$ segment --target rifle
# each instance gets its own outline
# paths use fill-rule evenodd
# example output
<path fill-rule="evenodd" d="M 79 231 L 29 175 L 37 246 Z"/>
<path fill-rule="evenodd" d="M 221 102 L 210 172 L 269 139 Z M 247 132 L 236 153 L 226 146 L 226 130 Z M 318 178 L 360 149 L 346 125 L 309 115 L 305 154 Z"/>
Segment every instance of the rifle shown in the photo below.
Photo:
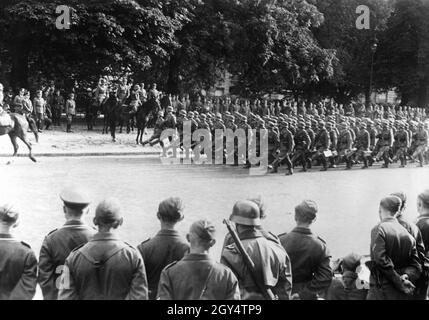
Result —
<path fill-rule="evenodd" d="M 264 297 L 265 300 L 277 300 L 277 298 L 274 294 L 271 289 L 266 287 L 258 281 L 255 268 L 255 264 L 251 259 L 247 252 L 244 248 L 235 230 L 230 221 L 224 219 L 223 222 L 227 227 L 230 234 L 237 248 L 241 255 L 243 260 L 249 271 L 252 279 Z"/>

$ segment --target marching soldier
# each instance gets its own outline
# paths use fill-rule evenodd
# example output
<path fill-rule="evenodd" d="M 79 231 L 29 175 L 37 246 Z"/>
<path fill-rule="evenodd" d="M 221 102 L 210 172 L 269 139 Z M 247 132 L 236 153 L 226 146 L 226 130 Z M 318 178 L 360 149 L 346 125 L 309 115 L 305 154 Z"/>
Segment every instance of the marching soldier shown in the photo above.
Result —
<path fill-rule="evenodd" d="M 352 165 L 352 161 L 350 153 L 352 148 L 352 144 L 353 142 L 351 133 L 346 122 L 344 122 L 343 124 L 342 122 L 340 134 L 338 138 L 338 147 L 339 161 L 341 161 L 343 157 L 344 158 L 346 162 L 346 169 L 351 169 Z"/>
<path fill-rule="evenodd" d="M 401 164 L 400 165 L 401 168 L 405 167 L 407 163 L 407 149 L 409 146 L 409 138 L 408 133 L 405 129 L 405 125 L 401 122 L 400 124 L 399 122 L 399 129 L 396 133 L 394 137 L 396 150 L 396 153 L 394 158 L 399 159 Z"/>
<path fill-rule="evenodd" d="M 221 263 L 229 267 L 236 275 L 240 283 L 241 298 L 245 300 L 252 299 L 263 299 L 263 293 L 258 289 L 261 286 L 271 288 L 273 292 L 280 299 L 289 299 L 292 285 L 291 278 L 291 270 L 289 258 L 285 250 L 276 242 L 267 240 L 257 228 L 261 226 L 259 206 L 252 201 L 246 200 L 244 201 L 239 201 L 234 205 L 230 220 L 235 223 L 236 229 L 245 251 L 248 253 L 255 266 L 255 276 L 259 284 L 255 283 L 251 274 L 235 244 L 229 245 L 223 248 L 221 256 Z"/>
<path fill-rule="evenodd" d="M 333 123 L 329 122 L 327 122 L 327 131 L 328 131 L 331 143 L 330 147 L 331 153 L 332 151 L 334 155 L 335 154 L 337 150 L 338 137 L 337 132 L 333 127 Z M 334 168 L 336 167 L 335 162 L 335 156 L 332 156 L 330 159 L 330 168 Z"/>
<path fill-rule="evenodd" d="M 275 127 L 274 123 L 272 122 L 268 122 L 268 162 L 271 166 L 273 164 L 277 156 L 277 152 L 279 148 L 280 143 L 280 139 L 278 134 L 274 127 Z"/>
<path fill-rule="evenodd" d="M 388 121 L 386 120 L 384 121 L 383 122 L 382 130 L 377 136 L 378 140 L 378 144 L 380 148 L 376 157 L 377 161 L 378 160 L 382 157 L 384 161 L 382 168 L 388 168 L 390 162 L 389 153 L 390 149 L 392 148 L 394 139 L 392 130 L 389 127 Z"/>
<path fill-rule="evenodd" d="M 357 160 L 362 159 L 362 160 L 364 164 L 362 168 L 363 169 L 369 168 L 368 167 L 368 156 L 370 145 L 370 134 L 366 129 L 367 126 L 363 121 L 360 125 L 360 130 L 358 133 L 356 140 L 356 158 Z"/>
<path fill-rule="evenodd" d="M 309 136 L 307 132 L 304 128 L 305 126 L 304 122 L 299 122 L 298 125 L 298 129 L 295 135 L 294 136 L 295 146 L 295 150 L 294 155 L 291 161 L 293 165 L 295 167 L 295 163 L 298 159 L 300 161 L 303 167 L 302 171 L 305 172 L 307 171 L 307 153 L 311 144 L 311 141 Z"/>
<path fill-rule="evenodd" d="M 315 155 L 313 155 L 312 159 L 318 159 L 322 162 L 322 166 L 323 166 L 320 171 L 325 171 L 328 169 L 327 165 L 327 161 L 326 157 L 324 153 L 325 151 L 329 150 L 330 144 L 330 140 L 328 132 L 326 129 L 325 124 L 322 120 L 320 123 L 319 121 L 319 131 L 316 136 L 315 139 L 315 147 L 316 151 Z"/>
<path fill-rule="evenodd" d="M 24 242 L 16 240 L 11 234 L 11 230 L 18 225 L 19 213 L 13 210 L 13 208 L 5 205 L 0 207 L 0 300 L 30 300 L 35 296 L 37 281 L 37 260 L 35 255 L 30 246 Z"/>
<path fill-rule="evenodd" d="M 60 281 L 60 277 L 64 267 L 65 261 L 68 256 L 73 249 L 86 243 L 94 236 L 95 230 L 87 226 L 82 220 L 90 201 L 86 195 L 75 188 L 67 188 L 60 193 L 60 197 L 63 202 L 63 210 L 66 218 L 66 222 L 61 228 L 51 231 L 45 238 L 42 245 L 39 257 L 39 267 L 38 282 L 42 290 L 43 296 L 45 300 L 56 300 L 58 297 L 58 290 L 61 285 Z"/>
<path fill-rule="evenodd" d="M 286 233 L 279 236 L 280 241 L 291 259 L 292 269 L 292 282 L 293 284 L 292 293 L 299 295 L 301 299 L 310 298 L 316 299 L 317 296 L 323 296 L 330 285 L 332 280 L 333 274 L 330 264 L 331 256 L 326 245 L 326 242 L 311 231 L 311 226 L 315 220 L 318 209 L 316 203 L 310 200 L 305 200 L 295 208 L 295 216 L 296 226 L 290 233 Z"/>
<path fill-rule="evenodd" d="M 181 260 L 189 250 L 189 246 L 176 230 L 176 224 L 184 219 L 182 199 L 173 197 L 162 201 L 159 205 L 157 215 L 161 225 L 161 229 L 154 238 L 144 241 L 137 247 L 142 256 L 147 274 L 149 293 L 149 299 L 154 300 L 157 295 L 157 290 L 162 270 L 169 264 L 175 261 Z"/>
<path fill-rule="evenodd" d="M 116 199 L 103 200 L 97 207 L 94 220 L 94 224 L 98 227 L 98 231 L 88 243 L 73 250 L 66 261 L 64 271 L 61 278 L 63 284 L 59 292 L 59 300 L 145 300 L 149 297 L 145 267 L 139 251 L 117 237 L 114 232 L 123 222 L 120 206 Z"/>
<path fill-rule="evenodd" d="M 424 129 L 424 125 L 421 121 L 418 125 L 418 129 L 416 133 L 413 136 L 413 140 L 416 148 L 413 154 L 412 155 L 412 159 L 418 158 L 420 167 L 423 167 L 424 159 L 424 151 L 425 153 L 427 146 L 428 148 L 428 132 Z"/>
<path fill-rule="evenodd" d="M 187 238 L 190 243 L 190 253 L 185 256 L 179 262 L 174 262 L 166 267 L 162 272 L 158 289 L 158 300 L 240 300 L 240 292 L 237 278 L 231 270 L 223 265 L 214 261 L 209 254 L 209 250 L 215 243 L 216 230 L 213 224 L 205 220 L 200 220 L 191 225 Z"/>
<path fill-rule="evenodd" d="M 280 124 L 281 133 L 280 131 L 280 145 L 279 147 L 280 151 L 278 155 L 272 164 L 272 168 L 271 173 L 277 173 L 278 167 L 282 162 L 286 162 L 287 168 L 288 166 L 288 171 L 285 175 L 293 175 L 293 167 L 292 163 L 290 159 L 290 155 L 294 147 L 294 138 L 292 134 L 288 129 L 289 125 L 287 121 L 282 121 Z"/>

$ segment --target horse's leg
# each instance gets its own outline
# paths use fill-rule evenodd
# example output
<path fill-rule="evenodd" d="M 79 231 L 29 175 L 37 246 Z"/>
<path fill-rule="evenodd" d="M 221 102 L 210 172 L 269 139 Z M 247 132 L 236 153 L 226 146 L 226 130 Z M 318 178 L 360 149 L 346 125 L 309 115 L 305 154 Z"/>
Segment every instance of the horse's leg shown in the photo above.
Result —
<path fill-rule="evenodd" d="M 15 135 L 11 134 L 9 134 L 10 139 L 14 149 L 14 152 L 12 158 L 14 158 L 17 154 L 19 147 L 19 146 L 16 139 L 17 137 Z M 12 163 L 13 159 L 9 161 L 8 160 L 7 165 L 8 165 Z"/>
<path fill-rule="evenodd" d="M 29 150 L 29 158 L 34 162 L 36 162 L 36 160 L 33 156 L 32 154 L 32 150 L 31 143 L 27 141 L 26 136 L 25 134 L 18 136 L 18 137 L 25 143 Z"/>
<path fill-rule="evenodd" d="M 136 143 L 137 144 L 139 144 L 140 128 L 138 126 L 137 130 Z"/>

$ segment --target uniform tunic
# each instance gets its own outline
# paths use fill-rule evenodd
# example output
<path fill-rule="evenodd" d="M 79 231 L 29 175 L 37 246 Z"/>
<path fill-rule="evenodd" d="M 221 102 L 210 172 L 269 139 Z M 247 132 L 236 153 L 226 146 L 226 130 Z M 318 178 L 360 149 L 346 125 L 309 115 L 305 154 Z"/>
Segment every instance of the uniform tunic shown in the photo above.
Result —
<path fill-rule="evenodd" d="M 321 293 L 328 288 L 332 280 L 333 274 L 330 264 L 330 260 L 331 256 L 324 241 L 313 233 L 309 228 L 299 227 L 295 227 L 290 233 L 279 236 L 280 241 L 291 259 L 292 271 L 292 281 L 293 285 L 292 292 L 300 294 L 300 291 L 307 290 L 317 293 Z"/>
<path fill-rule="evenodd" d="M 238 281 L 236 277 L 230 269 L 221 264 L 214 261 L 207 254 L 188 254 L 182 260 L 173 263 L 166 267 L 162 272 L 158 289 L 158 300 L 240 300 L 240 295 Z"/>
<path fill-rule="evenodd" d="M 108 233 L 97 233 L 90 242 L 73 250 L 67 259 L 65 265 L 66 267 L 62 275 L 62 281 L 65 285 L 59 290 L 59 300 L 148 300 L 148 291 L 146 273 L 144 264 L 139 251 L 126 243 L 118 239 L 114 234 Z"/>
<path fill-rule="evenodd" d="M 157 294 L 157 290 L 162 270 L 168 265 L 175 261 L 181 260 L 189 250 L 189 246 L 185 239 L 182 238 L 176 230 L 160 230 L 154 238 L 148 240 L 142 243 L 137 247 L 141 254 L 145 265 L 149 289 L 149 299 L 155 299 Z"/>
<path fill-rule="evenodd" d="M 79 246 L 88 242 L 95 233 L 95 230 L 87 226 L 82 221 L 67 221 L 64 226 L 49 233 L 45 238 L 42 245 L 39 257 L 39 268 L 38 281 L 42 291 L 45 300 L 56 300 L 58 297 L 58 284 L 62 269 L 66 259 L 72 250 Z"/>
<path fill-rule="evenodd" d="M 290 297 L 292 282 L 290 261 L 286 252 L 280 244 L 267 240 L 258 229 L 249 229 L 239 234 L 239 236 L 244 248 L 255 265 L 255 269 L 258 282 L 272 289 L 274 294 L 281 299 L 289 299 Z M 225 247 L 222 251 L 221 262 L 232 269 L 240 282 L 241 299 L 247 300 L 249 299 L 260 300 L 264 297 L 254 282 L 235 244 Z"/>
<path fill-rule="evenodd" d="M 17 241 L 10 234 L 0 234 L 0 300 L 31 300 L 34 296 L 36 290 L 37 280 L 37 260 L 33 251 L 26 243 Z"/>
<path fill-rule="evenodd" d="M 416 246 L 416 241 L 402 225 L 394 217 L 385 219 L 373 228 L 371 232 L 371 258 L 372 266 L 371 268 L 370 287 L 368 298 L 377 300 L 382 299 L 406 299 L 409 297 L 400 290 L 401 284 L 400 275 L 405 274 L 409 275 L 409 280 L 416 284 L 421 272 L 421 267 Z"/>

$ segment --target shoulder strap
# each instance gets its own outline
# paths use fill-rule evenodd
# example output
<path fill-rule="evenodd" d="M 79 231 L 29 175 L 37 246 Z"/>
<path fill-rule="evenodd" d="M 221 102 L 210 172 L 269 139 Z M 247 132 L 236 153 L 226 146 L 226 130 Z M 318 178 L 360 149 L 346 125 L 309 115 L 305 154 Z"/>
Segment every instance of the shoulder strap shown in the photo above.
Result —
<path fill-rule="evenodd" d="M 203 288 L 198 298 L 198 300 L 201 300 L 207 289 L 208 282 L 210 278 L 214 268 L 214 265 L 211 265 L 206 279 L 204 283 Z"/>

